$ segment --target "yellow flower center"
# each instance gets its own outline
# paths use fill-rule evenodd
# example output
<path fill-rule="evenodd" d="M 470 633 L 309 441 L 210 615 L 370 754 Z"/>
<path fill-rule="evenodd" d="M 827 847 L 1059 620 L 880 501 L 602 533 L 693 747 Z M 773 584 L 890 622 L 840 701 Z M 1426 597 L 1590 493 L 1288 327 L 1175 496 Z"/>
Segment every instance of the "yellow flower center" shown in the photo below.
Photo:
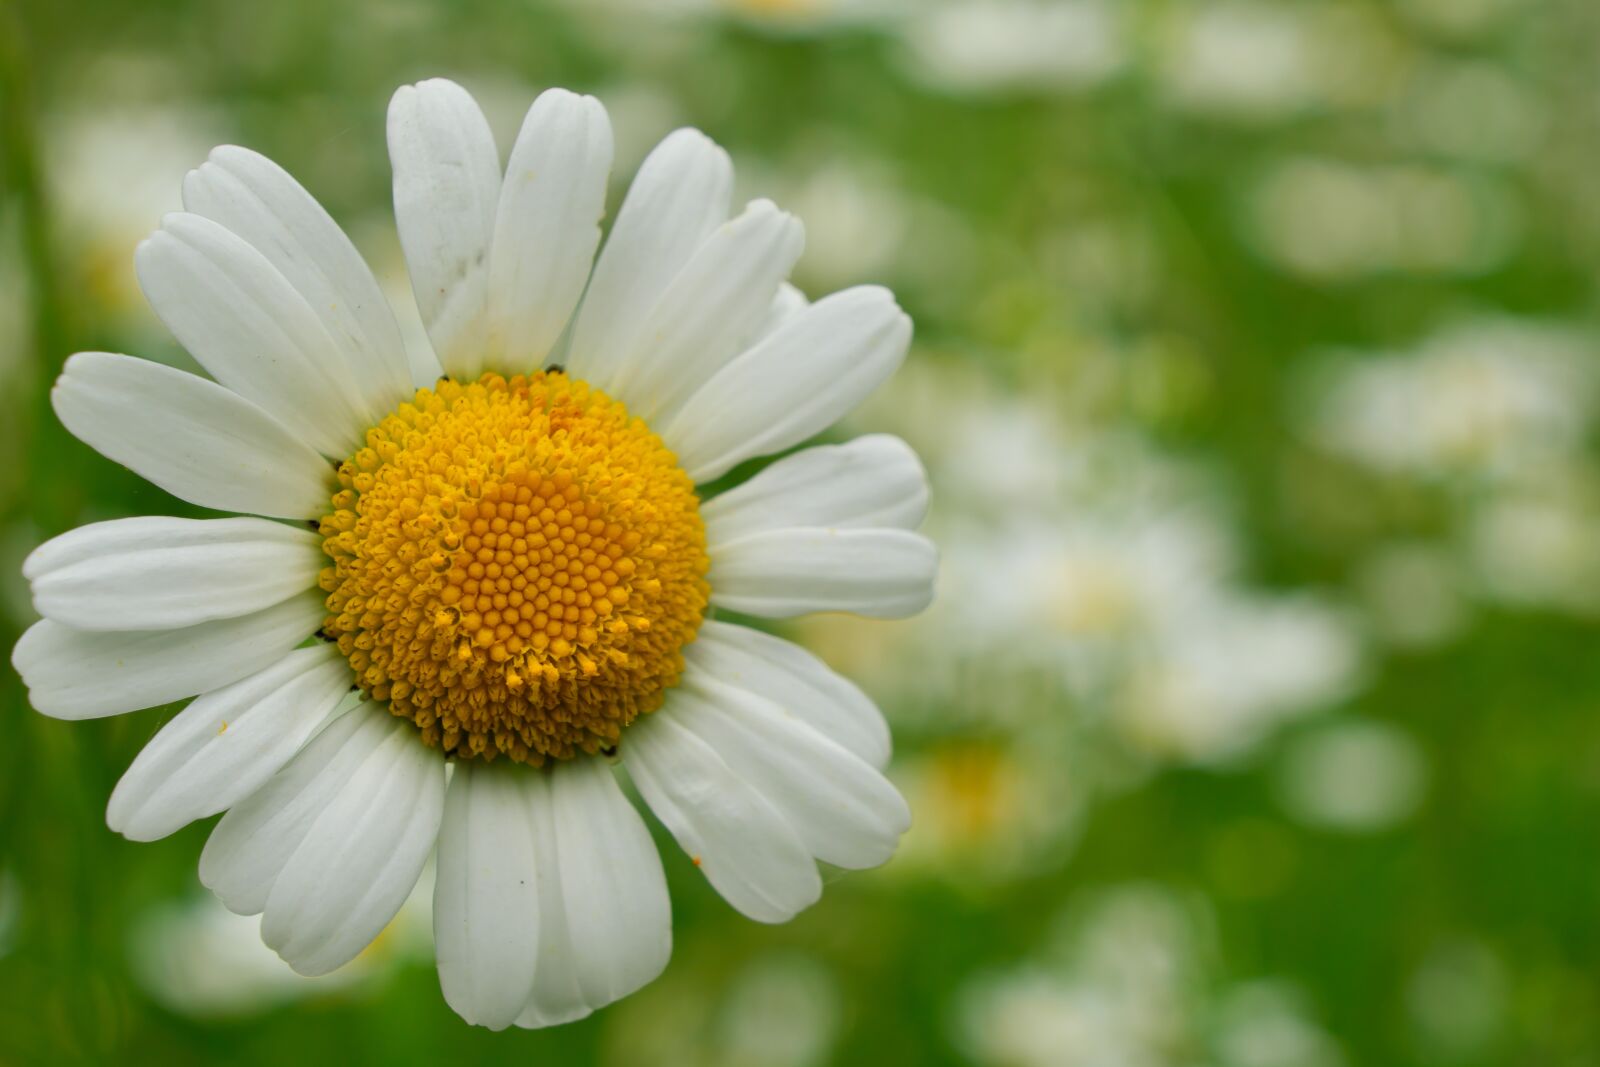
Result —
<path fill-rule="evenodd" d="M 340 488 L 318 526 L 331 564 L 320 575 L 330 613 L 323 628 L 350 662 L 360 688 L 418 726 L 424 742 L 456 757 L 491 760 L 500 754 L 535 765 L 613 746 L 628 722 L 657 708 L 683 669 L 682 647 L 695 637 L 707 600 L 705 537 L 692 482 L 657 436 L 619 402 L 554 370 L 508 380 L 492 373 L 469 385 L 441 379 L 367 432 L 365 446 L 339 466 Z"/>

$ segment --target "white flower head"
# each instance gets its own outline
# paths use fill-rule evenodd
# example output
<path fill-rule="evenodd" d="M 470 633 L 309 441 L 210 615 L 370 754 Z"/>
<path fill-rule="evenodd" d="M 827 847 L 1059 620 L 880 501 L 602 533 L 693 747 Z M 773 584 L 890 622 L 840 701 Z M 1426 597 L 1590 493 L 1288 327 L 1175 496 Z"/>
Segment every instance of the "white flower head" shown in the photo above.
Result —
<path fill-rule="evenodd" d="M 302 975 L 327 974 L 356 956 L 392 919 L 437 847 L 434 932 L 444 998 L 470 1023 L 535 1027 L 578 1019 L 653 980 L 670 956 L 671 922 L 660 857 L 613 770 L 615 761 L 722 896 L 757 921 L 782 922 L 819 898 L 818 860 L 853 869 L 886 862 L 910 820 L 905 803 L 881 772 L 890 752 L 887 725 L 861 692 L 794 644 L 705 615 L 709 606 L 772 619 L 828 610 L 901 618 L 930 602 L 936 550 L 916 532 L 929 495 L 923 467 L 905 443 L 883 435 L 796 452 L 708 501 L 695 490 L 747 460 L 792 449 L 828 426 L 891 375 L 906 354 L 912 326 L 886 290 L 862 286 L 808 304 L 783 282 L 803 247 L 800 222 L 763 199 L 731 213 L 729 156 L 696 130 L 673 132 L 644 160 L 597 260 L 614 141 L 599 101 L 552 89 L 532 104 L 504 169 L 483 113 L 460 86 L 435 79 L 399 90 L 388 124 L 398 231 L 435 362 L 416 374 L 379 285 L 352 243 L 305 189 L 274 163 L 241 147 L 221 147 L 183 182 L 183 204 L 136 253 L 138 277 L 157 313 L 214 380 L 106 352 L 72 356 L 52 396 L 58 416 L 82 440 L 189 503 L 243 515 L 205 520 L 145 517 L 89 525 L 42 545 L 23 566 L 41 616 L 12 654 L 37 709 L 60 719 L 96 718 L 196 696 L 141 752 L 110 798 L 108 823 L 133 840 L 151 840 L 224 810 L 200 860 L 200 877 L 236 914 L 262 914 L 261 937 Z"/>

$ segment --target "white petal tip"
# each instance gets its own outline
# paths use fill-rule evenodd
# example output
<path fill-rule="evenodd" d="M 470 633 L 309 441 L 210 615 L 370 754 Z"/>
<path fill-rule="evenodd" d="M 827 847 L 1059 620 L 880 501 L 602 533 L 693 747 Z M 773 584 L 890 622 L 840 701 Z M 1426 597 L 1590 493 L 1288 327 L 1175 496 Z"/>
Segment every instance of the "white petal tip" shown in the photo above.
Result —
<path fill-rule="evenodd" d="M 446 78 L 430 78 L 399 86 L 392 95 L 389 107 L 391 118 L 397 108 L 411 104 L 419 95 L 436 92 L 455 93 L 466 93 L 458 83 Z"/>

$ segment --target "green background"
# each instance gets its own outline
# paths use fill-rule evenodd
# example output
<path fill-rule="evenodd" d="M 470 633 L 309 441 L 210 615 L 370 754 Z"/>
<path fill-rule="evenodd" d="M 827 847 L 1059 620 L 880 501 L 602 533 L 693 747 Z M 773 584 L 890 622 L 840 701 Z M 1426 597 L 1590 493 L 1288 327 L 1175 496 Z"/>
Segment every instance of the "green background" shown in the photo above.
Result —
<path fill-rule="evenodd" d="M 715 896 L 657 825 L 673 894 L 676 952 L 663 978 L 577 1025 L 496 1035 L 467 1027 L 445 1007 L 422 938 L 395 932 L 347 983 L 289 986 L 196 948 L 201 983 L 241 989 L 225 1010 L 196 1005 L 152 976 L 158 915 L 205 909 L 194 870 L 207 826 L 136 846 L 104 827 L 104 803 L 122 770 L 173 709 L 70 725 L 34 714 L 13 671 L 0 674 L 0 1062 L 1050 1063 L 1095 1065 L 1582 1064 L 1600 1062 L 1600 575 L 1593 379 L 1600 370 L 1600 8 L 1585 0 L 967 5 L 834 4 L 558 5 L 493 0 L 266 4 L 14 0 L 0 7 L 0 591 L 0 644 L 9 647 L 33 617 L 17 569 L 33 544 L 87 520 L 192 511 L 72 440 L 49 413 L 48 386 L 68 353 L 91 348 L 186 360 L 138 299 L 130 253 L 211 143 L 241 142 L 283 163 L 345 224 L 384 278 L 396 276 L 383 112 L 397 84 L 454 76 L 483 99 L 504 152 L 525 104 L 548 84 L 597 93 L 611 108 L 620 139 L 612 207 L 648 144 L 678 124 L 698 125 L 732 152 L 745 196 L 769 195 L 803 214 L 812 239 L 795 280 L 812 295 L 861 281 L 889 284 L 918 326 L 907 369 L 841 432 L 900 431 L 928 455 L 948 569 L 937 614 L 904 630 L 825 621 L 788 629 L 861 680 L 889 713 L 922 844 L 875 873 L 830 873 L 823 901 L 785 927 L 746 922 Z M 1055 581 L 1000 557 L 1018 528 L 1043 558 L 1101 513 L 1118 529 L 1127 489 L 1181 470 L 1184 490 L 1152 490 L 1154 511 L 1197 506 L 1233 546 L 1219 586 L 1273 604 L 1312 596 L 1351 653 L 1336 685 L 1282 697 L 1248 740 L 1223 752 L 1160 744 L 1119 717 L 1164 661 L 1125 619 L 1093 638 L 1117 680 L 1083 683 L 1081 628 L 973 596 L 990 582 Z M 1449 345 L 1475 347 L 1462 389 L 1448 365 L 1356 443 L 1319 423 L 1351 366 L 1404 366 Z M 1460 416 L 1469 429 L 1405 461 L 1373 460 L 1412 431 Z M 1084 48 L 1031 56 L 1048 30 L 999 33 L 1019 9 Z M 1222 690 L 1272 652 L 1243 639 L 1221 656 Z M 1551 388 L 1526 351 L 1550 342 L 1568 386 Z M 1376 742 L 1334 761 L 1326 742 L 1351 731 Z M 1377 796 L 1370 819 L 1327 812 Z M 951 69 L 963 47 L 985 62 Z"/>

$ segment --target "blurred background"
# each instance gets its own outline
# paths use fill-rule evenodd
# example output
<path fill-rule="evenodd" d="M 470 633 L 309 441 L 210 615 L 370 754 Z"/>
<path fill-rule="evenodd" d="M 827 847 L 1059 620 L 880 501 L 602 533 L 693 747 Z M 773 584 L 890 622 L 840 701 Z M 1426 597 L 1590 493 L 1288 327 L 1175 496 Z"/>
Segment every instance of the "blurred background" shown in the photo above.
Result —
<path fill-rule="evenodd" d="M 748 923 L 720 901 L 663 833 L 678 947 L 662 979 L 588 1021 L 544 1033 L 471 1031 L 444 1006 L 431 965 L 427 885 L 368 953 L 329 979 L 299 980 L 197 884 L 203 824 L 154 845 L 132 845 L 104 828 L 103 805 L 124 766 L 174 709 L 73 725 L 32 714 L 13 672 L 0 673 L 0 1062 L 500 1062 L 757 1067 L 898 1063 L 1087 1067 L 1321 1067 L 1600 1063 L 1600 451 L 1600 7 L 1587 0 L 500 0 L 230 3 L 6 0 L 0 17 L 0 646 L 32 621 L 19 561 L 39 540 L 93 519 L 190 510 L 75 442 L 49 414 L 47 388 L 68 353 L 94 347 L 192 366 L 144 305 L 131 268 L 133 246 L 179 203 L 179 180 L 215 143 L 245 143 L 281 161 L 347 226 L 413 330 L 418 330 L 390 213 L 383 113 L 396 85 L 432 75 L 455 76 L 480 98 L 505 151 L 532 95 L 552 83 L 601 95 L 619 135 L 612 209 L 644 152 L 674 126 L 697 125 L 732 150 L 744 197 L 767 194 L 805 219 L 809 243 L 796 280 L 811 295 L 869 280 L 892 285 L 919 328 L 906 368 L 834 437 L 881 429 L 906 436 L 928 461 L 944 563 L 936 608 L 909 624 L 820 617 L 785 630 L 860 681 L 889 714 L 916 826 L 886 869 L 835 877 L 820 904 L 781 928 Z"/>

